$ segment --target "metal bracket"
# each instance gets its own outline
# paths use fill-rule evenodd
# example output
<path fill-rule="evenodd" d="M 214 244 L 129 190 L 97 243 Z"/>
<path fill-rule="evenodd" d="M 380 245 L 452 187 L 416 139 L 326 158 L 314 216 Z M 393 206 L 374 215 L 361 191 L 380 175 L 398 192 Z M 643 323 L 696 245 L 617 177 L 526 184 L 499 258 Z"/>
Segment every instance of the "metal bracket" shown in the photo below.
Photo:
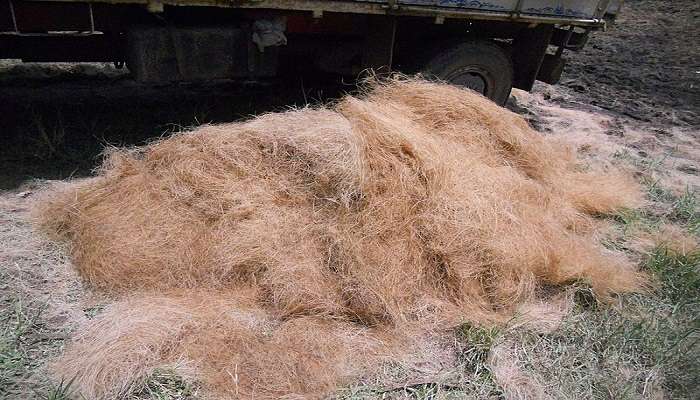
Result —
<path fill-rule="evenodd" d="M 519 17 L 521 13 L 522 5 L 523 0 L 517 0 L 517 2 L 513 10 L 510 15 L 511 18 L 515 19 Z"/>
<path fill-rule="evenodd" d="M 400 7 L 396 0 L 388 0 L 387 4 L 389 5 L 385 6 L 388 10 L 393 11 L 395 11 L 399 9 Z"/>
<path fill-rule="evenodd" d="M 565 48 L 568 46 L 574 31 L 574 26 L 570 26 L 570 27 L 565 36 L 563 42 L 558 48 L 555 54 L 557 58 L 558 57 L 561 57 Z"/>
<path fill-rule="evenodd" d="M 164 5 L 161 0 L 149 0 L 147 4 L 147 11 L 151 13 L 163 13 L 164 11 Z"/>
<path fill-rule="evenodd" d="M 13 28 L 15 33 L 19 33 L 18 25 L 16 19 L 15 11 L 13 2 L 12 0 L 8 0 L 8 3 L 11 16 L 13 25 Z"/>
<path fill-rule="evenodd" d="M 94 33 L 95 31 L 95 25 L 94 21 L 93 8 L 92 3 L 90 3 L 88 4 L 89 8 L 90 28 L 90 33 Z"/>

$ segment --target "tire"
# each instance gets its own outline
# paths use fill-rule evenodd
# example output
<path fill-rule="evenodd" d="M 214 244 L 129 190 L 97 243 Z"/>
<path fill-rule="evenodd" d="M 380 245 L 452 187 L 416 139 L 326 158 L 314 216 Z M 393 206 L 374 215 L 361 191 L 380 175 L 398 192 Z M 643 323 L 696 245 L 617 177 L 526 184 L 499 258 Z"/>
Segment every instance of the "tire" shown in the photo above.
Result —
<path fill-rule="evenodd" d="M 512 60 L 506 50 L 493 42 L 484 40 L 474 40 L 456 46 L 435 56 L 425 67 L 423 73 L 429 78 L 436 78 L 460 86 L 467 87 L 476 91 L 500 105 L 504 105 L 508 99 L 512 88 L 513 74 Z"/>

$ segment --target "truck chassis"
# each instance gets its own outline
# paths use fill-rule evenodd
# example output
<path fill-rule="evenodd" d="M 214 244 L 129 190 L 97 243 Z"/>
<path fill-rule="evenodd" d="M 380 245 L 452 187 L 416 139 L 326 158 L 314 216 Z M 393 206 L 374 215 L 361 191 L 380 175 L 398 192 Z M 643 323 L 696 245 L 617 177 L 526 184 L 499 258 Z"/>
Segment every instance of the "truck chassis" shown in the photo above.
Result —
<path fill-rule="evenodd" d="M 136 80 L 146 82 L 197 81 L 219 79 L 265 79 L 288 74 L 300 74 L 310 71 L 354 77 L 363 70 L 417 72 L 473 88 L 498 103 L 504 103 L 513 87 L 530 90 L 536 80 L 556 84 L 564 67 L 564 50 L 580 50 L 585 45 L 590 32 L 605 27 L 608 0 L 491 0 L 385 0 L 344 1 L 336 0 L 115 0 L 73 1 L 0 0 L 0 58 L 14 58 L 29 62 L 112 62 L 119 67 L 126 65 Z"/>

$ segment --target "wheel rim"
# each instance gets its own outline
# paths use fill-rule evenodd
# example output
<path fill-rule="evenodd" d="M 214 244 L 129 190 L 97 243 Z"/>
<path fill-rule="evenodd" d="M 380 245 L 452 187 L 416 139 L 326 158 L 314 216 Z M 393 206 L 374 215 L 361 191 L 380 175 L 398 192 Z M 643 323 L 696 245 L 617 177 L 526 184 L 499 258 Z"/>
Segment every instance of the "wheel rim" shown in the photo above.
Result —
<path fill-rule="evenodd" d="M 468 66 L 453 72 L 446 77 L 446 81 L 447 81 L 455 85 L 465 87 L 473 90 L 487 97 L 488 97 L 493 87 L 493 83 L 492 83 L 488 73 L 483 69 L 473 66 Z"/>

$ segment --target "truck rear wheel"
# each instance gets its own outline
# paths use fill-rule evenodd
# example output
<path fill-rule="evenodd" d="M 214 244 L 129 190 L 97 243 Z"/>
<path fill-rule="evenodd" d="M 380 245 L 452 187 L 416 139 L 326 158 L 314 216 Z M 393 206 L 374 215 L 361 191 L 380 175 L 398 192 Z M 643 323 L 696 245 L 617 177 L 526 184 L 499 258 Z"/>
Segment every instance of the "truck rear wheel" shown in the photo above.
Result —
<path fill-rule="evenodd" d="M 476 40 L 461 44 L 439 54 L 428 63 L 424 70 L 424 74 L 456 85 L 466 87 L 476 91 L 500 105 L 504 105 L 508 98 L 512 89 L 513 73 L 512 61 L 507 51 L 491 41 Z"/>

